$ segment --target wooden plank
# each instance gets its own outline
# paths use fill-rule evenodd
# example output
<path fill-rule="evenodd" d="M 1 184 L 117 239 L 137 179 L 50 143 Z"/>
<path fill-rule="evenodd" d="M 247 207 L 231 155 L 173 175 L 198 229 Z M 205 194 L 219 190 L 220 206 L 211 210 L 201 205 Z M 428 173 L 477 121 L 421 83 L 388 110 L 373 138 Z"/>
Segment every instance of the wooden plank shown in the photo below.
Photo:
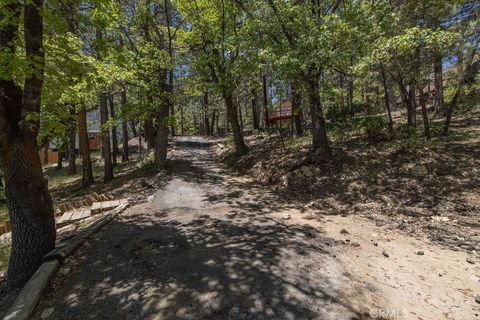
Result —
<path fill-rule="evenodd" d="M 75 210 L 71 217 L 70 217 L 69 221 L 74 221 L 83 219 L 88 217 L 91 216 L 91 210 L 86 208 L 83 208 L 79 210 Z"/>
<path fill-rule="evenodd" d="M 116 200 L 97 202 L 93 203 L 92 207 L 91 208 L 92 214 L 96 214 L 113 209 L 118 206 L 129 202 L 125 199 L 120 199 L 122 200 Z"/>

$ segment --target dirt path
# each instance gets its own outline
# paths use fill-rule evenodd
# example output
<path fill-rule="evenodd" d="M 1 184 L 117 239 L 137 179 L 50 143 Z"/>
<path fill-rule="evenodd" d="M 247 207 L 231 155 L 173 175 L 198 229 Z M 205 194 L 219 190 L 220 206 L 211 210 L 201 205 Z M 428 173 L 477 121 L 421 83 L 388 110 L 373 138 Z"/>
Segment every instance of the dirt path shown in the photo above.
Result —
<path fill-rule="evenodd" d="M 330 319 L 340 320 L 393 318 L 404 319 L 479 319 L 480 305 L 475 303 L 474 295 L 480 293 L 480 262 L 469 264 L 465 253 L 449 251 L 378 228 L 361 218 L 317 215 L 241 178 L 229 176 L 215 164 L 209 145 L 200 137 L 181 138 L 176 145 L 175 158 L 172 162 L 172 179 L 164 189 L 156 191 L 149 202 L 132 207 L 100 232 L 70 260 L 66 262 L 52 288 L 38 308 L 37 319 L 45 310 L 54 307 L 49 319 Z M 417 250 L 424 250 L 423 257 L 416 254 Z M 383 250 L 389 253 L 389 259 L 382 255 Z"/>

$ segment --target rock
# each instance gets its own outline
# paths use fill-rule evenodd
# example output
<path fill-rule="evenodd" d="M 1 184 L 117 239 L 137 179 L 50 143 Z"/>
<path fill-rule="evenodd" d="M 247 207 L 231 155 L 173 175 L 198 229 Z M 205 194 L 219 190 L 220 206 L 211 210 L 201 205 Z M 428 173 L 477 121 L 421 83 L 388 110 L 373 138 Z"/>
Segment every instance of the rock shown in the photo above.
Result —
<path fill-rule="evenodd" d="M 479 304 L 480 304 L 480 295 L 477 295 L 475 298 L 475 302 Z"/>
<path fill-rule="evenodd" d="M 428 168 L 424 165 L 420 164 L 419 165 L 415 165 L 412 169 L 414 175 L 419 176 L 425 176 L 429 174 Z"/>
<path fill-rule="evenodd" d="M 373 245 L 377 247 L 378 246 L 378 242 L 373 242 Z"/>
<path fill-rule="evenodd" d="M 420 255 L 424 255 L 424 252 L 422 251 L 417 251 L 417 253 L 415 254 Z"/>
<path fill-rule="evenodd" d="M 466 261 L 471 264 L 475 264 L 475 262 L 472 258 L 468 257 L 467 256 Z"/>
<path fill-rule="evenodd" d="M 149 202 L 153 202 L 154 198 L 154 195 L 151 195 L 147 197 L 147 201 Z"/>
<path fill-rule="evenodd" d="M 314 173 L 309 166 L 305 166 L 305 165 L 300 168 L 304 176 L 305 175 L 306 177 L 310 177 L 314 175 Z"/>
<path fill-rule="evenodd" d="M 389 254 L 385 251 L 382 251 L 382 255 L 386 257 L 387 258 L 389 258 Z"/>
<path fill-rule="evenodd" d="M 433 218 L 431 219 L 437 222 L 448 222 L 450 219 L 448 217 L 438 216 L 434 216 L 430 217 Z"/>
<path fill-rule="evenodd" d="M 354 247 L 360 247 L 360 244 L 357 242 L 354 241 L 350 244 Z"/>
<path fill-rule="evenodd" d="M 41 314 L 40 318 L 43 319 L 45 319 L 49 317 L 53 314 L 54 310 L 53 306 L 52 308 L 45 309 Z"/>
<path fill-rule="evenodd" d="M 62 275 L 66 275 L 71 272 L 69 271 L 72 270 L 68 267 L 66 267 L 62 269 L 61 272 Z"/>
<path fill-rule="evenodd" d="M 291 219 L 291 215 L 289 214 L 285 214 L 283 217 L 284 220 L 288 220 Z"/>
<path fill-rule="evenodd" d="M 349 232 L 345 229 L 341 229 L 340 232 L 340 234 L 349 234 Z"/>

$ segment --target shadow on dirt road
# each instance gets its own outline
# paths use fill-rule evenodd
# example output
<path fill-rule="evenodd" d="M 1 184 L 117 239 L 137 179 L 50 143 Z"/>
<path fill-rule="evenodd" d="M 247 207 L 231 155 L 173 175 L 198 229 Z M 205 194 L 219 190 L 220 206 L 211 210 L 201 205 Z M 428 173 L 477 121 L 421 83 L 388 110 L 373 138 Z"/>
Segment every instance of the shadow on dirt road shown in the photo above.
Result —
<path fill-rule="evenodd" d="M 368 289 L 355 287 L 335 257 L 335 252 L 341 248 L 337 241 L 324 235 L 320 229 L 293 223 L 289 220 L 271 216 L 273 212 L 287 215 L 297 209 L 292 204 L 265 190 L 239 178 L 229 176 L 216 165 L 208 143 L 199 137 L 180 138 L 175 147 L 175 157 L 170 163 L 172 179 L 164 189 L 156 191 L 152 201 L 132 207 L 105 228 L 65 264 L 52 288 L 38 308 L 37 319 L 45 308 L 55 307 L 51 319 L 336 319 L 370 319 L 366 302 L 370 293 Z"/>

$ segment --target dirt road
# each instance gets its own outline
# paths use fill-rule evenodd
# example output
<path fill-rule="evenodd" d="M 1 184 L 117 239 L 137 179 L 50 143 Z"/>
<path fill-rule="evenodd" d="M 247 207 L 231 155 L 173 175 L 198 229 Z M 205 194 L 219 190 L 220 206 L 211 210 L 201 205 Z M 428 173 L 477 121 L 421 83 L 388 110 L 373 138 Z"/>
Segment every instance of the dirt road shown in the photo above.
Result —
<path fill-rule="evenodd" d="M 148 202 L 132 207 L 97 234 L 61 270 L 55 284 L 38 308 L 37 317 L 50 308 L 54 308 L 48 319 L 332 319 L 339 320 L 396 318 L 401 319 L 480 319 L 480 305 L 475 302 L 475 294 L 480 294 L 480 262 L 473 264 L 466 262 L 467 254 L 440 249 L 421 240 L 415 240 L 378 227 L 359 217 L 321 216 L 244 179 L 230 176 L 216 165 L 209 144 L 199 137 L 185 137 L 176 142 L 175 159 L 170 163 L 172 179 L 164 189 L 156 191 Z M 425 255 L 416 255 L 420 249 Z"/>

